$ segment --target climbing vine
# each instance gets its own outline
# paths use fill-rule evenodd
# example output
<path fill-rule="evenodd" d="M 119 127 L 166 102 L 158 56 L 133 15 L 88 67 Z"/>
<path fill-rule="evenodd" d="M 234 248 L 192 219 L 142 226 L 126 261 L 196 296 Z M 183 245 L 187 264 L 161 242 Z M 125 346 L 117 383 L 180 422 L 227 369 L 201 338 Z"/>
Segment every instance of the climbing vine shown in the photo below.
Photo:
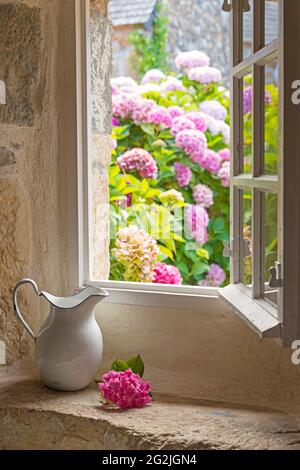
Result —
<path fill-rule="evenodd" d="M 136 67 L 139 74 L 142 75 L 151 69 L 159 69 L 163 71 L 167 71 L 167 29 L 168 19 L 166 15 L 166 11 L 160 0 L 157 5 L 151 34 L 141 29 L 134 32 L 129 36 L 129 41 L 135 48 L 138 57 L 138 61 Z"/>

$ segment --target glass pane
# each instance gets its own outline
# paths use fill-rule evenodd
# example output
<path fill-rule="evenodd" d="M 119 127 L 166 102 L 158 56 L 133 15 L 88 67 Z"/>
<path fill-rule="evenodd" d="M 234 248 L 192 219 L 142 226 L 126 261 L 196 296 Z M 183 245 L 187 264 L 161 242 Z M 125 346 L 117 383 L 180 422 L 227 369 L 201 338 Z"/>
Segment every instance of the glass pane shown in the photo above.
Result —
<path fill-rule="evenodd" d="M 276 0 L 266 0 L 265 3 L 265 43 L 266 45 L 270 43 L 278 38 L 279 13 L 279 2 Z"/>
<path fill-rule="evenodd" d="M 264 137 L 265 141 L 264 170 L 265 174 L 273 175 L 278 173 L 278 163 L 279 141 L 278 112 L 278 62 L 277 60 L 265 66 L 265 128 Z"/>
<path fill-rule="evenodd" d="M 252 102 L 252 75 L 250 74 L 243 77 L 243 122 L 244 148 L 244 173 L 251 173 L 252 169 L 252 131 L 253 125 Z"/>
<path fill-rule="evenodd" d="M 270 268 L 274 267 L 275 263 L 278 259 L 278 198 L 277 194 L 269 193 L 265 193 L 264 198 L 264 233 L 263 237 L 265 249 L 264 252 L 265 259 L 264 266 L 265 275 L 264 294 L 265 299 L 277 305 L 277 290 L 272 289 L 269 287 L 270 275 Z"/>
<path fill-rule="evenodd" d="M 252 21 L 253 15 L 253 9 L 252 0 L 249 1 L 250 7 L 251 5 L 250 11 L 246 12 L 243 13 L 243 58 L 245 59 L 249 57 L 252 53 L 252 42 L 253 42 L 252 38 L 253 20 Z"/>
<path fill-rule="evenodd" d="M 243 193 L 243 235 L 245 248 L 248 245 L 249 253 L 250 254 L 244 253 L 244 257 L 243 276 L 243 282 L 251 288 L 252 281 L 252 258 L 251 254 L 252 248 L 252 190 L 244 190 Z"/>

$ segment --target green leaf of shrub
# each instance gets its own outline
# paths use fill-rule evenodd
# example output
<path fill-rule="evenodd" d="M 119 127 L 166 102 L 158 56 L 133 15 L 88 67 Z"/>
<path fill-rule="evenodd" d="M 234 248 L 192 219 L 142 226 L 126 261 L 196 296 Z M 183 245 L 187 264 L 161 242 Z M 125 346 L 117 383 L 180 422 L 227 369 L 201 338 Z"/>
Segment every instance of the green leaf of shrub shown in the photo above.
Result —
<path fill-rule="evenodd" d="M 130 358 L 127 362 L 129 368 L 131 368 L 134 373 L 140 375 L 140 377 L 143 377 L 145 368 L 144 365 L 144 363 L 140 355 L 138 353 L 138 356 Z"/>
<path fill-rule="evenodd" d="M 117 359 L 115 359 L 112 364 L 111 366 L 111 370 L 118 372 L 122 372 L 126 371 L 129 367 L 128 363 L 123 360 Z"/>

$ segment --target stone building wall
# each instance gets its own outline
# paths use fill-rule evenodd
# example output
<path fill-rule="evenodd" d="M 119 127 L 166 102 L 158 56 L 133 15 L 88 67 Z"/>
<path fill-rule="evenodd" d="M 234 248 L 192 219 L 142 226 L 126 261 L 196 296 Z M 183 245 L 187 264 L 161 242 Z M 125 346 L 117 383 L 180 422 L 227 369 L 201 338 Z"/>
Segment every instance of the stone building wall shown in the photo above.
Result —
<path fill-rule="evenodd" d="M 32 348 L 32 342 L 14 317 L 11 298 L 14 284 L 23 277 L 34 278 L 40 288 L 61 295 L 69 293 L 68 270 L 69 263 L 68 246 L 68 211 L 68 183 L 69 161 L 76 153 L 76 138 L 74 118 L 76 112 L 75 11 L 75 2 L 68 0 L 0 0 L 0 80 L 6 84 L 6 104 L 0 104 L 0 339 L 0 346 L 5 342 L 7 364 L 25 356 Z M 110 52 L 110 24 L 106 18 L 107 0 L 97 0 L 93 5 L 91 15 L 94 28 L 92 36 L 95 46 L 93 69 L 93 133 L 97 143 L 99 168 L 98 181 L 101 185 L 101 195 L 107 200 L 107 181 L 105 167 L 108 163 L 110 155 L 110 94 L 109 80 L 111 59 Z M 38 303 L 27 287 L 25 296 L 21 291 L 21 305 L 33 330 L 37 330 L 48 311 L 48 306 Z M 109 267 L 102 249 L 103 276 Z"/>
<path fill-rule="evenodd" d="M 230 60 L 230 15 L 222 11 L 223 0 L 164 0 L 168 13 L 169 20 L 168 31 L 168 50 L 172 66 L 173 64 L 173 58 L 181 51 L 186 51 L 196 49 L 206 52 L 211 59 L 211 64 L 221 69 L 225 82 L 228 83 Z"/>

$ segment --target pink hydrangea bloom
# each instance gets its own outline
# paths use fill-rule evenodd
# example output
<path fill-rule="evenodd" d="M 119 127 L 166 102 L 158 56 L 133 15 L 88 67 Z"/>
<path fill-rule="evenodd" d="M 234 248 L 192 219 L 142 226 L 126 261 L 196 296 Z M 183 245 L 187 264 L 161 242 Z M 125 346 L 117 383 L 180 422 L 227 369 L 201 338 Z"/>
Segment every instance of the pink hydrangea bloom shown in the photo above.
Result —
<path fill-rule="evenodd" d="M 117 141 L 116 139 L 112 137 L 111 140 L 112 150 L 115 150 L 117 147 Z"/>
<path fill-rule="evenodd" d="M 210 64 L 210 60 L 208 56 L 204 53 L 200 51 L 196 50 L 191 51 L 179 53 L 177 57 L 175 59 L 176 68 L 189 69 L 197 67 L 209 66 Z"/>
<path fill-rule="evenodd" d="M 133 79 L 131 77 L 121 76 L 120 77 L 116 77 L 111 79 L 111 85 L 114 87 L 118 88 L 135 89 L 137 86 L 137 82 Z"/>
<path fill-rule="evenodd" d="M 153 83 L 158 83 L 162 80 L 165 79 L 165 75 L 161 70 L 157 69 L 152 69 L 148 71 L 147 71 L 144 76 L 141 83 L 146 84 L 150 82 Z"/>
<path fill-rule="evenodd" d="M 122 117 L 120 118 L 126 119 L 130 118 L 132 113 L 133 109 L 135 109 L 137 102 L 137 98 L 135 95 L 128 93 L 122 92 L 118 94 L 117 94 L 112 97 L 112 104 L 113 116 L 118 117 Z"/>
<path fill-rule="evenodd" d="M 180 116 L 175 118 L 174 117 L 171 128 L 171 133 L 175 136 L 180 132 L 184 130 L 189 130 L 187 129 L 193 130 L 191 129 L 196 129 L 196 127 L 192 120 L 187 118 L 186 116 Z"/>
<path fill-rule="evenodd" d="M 186 227 L 187 235 L 193 238 L 200 244 L 204 244 L 208 240 L 208 236 L 207 229 L 209 222 L 209 218 L 208 214 L 206 210 L 203 206 L 199 205 L 191 205 L 186 208 L 185 214 L 186 220 Z"/>
<path fill-rule="evenodd" d="M 198 161 L 202 158 L 205 153 L 207 149 L 207 140 L 205 134 L 200 131 L 196 130 L 191 130 L 187 129 L 189 130 L 184 130 L 179 132 L 176 137 L 176 145 L 183 150 L 190 156 L 193 161 Z"/>
<path fill-rule="evenodd" d="M 172 119 L 168 111 L 168 109 L 161 106 L 155 106 L 149 113 L 147 118 L 147 122 L 156 125 L 161 125 L 168 128 L 172 126 Z"/>
<path fill-rule="evenodd" d="M 214 263 L 210 265 L 209 271 L 204 280 L 199 283 L 199 284 L 203 286 L 214 287 L 218 287 L 222 285 L 225 281 L 226 279 L 226 275 L 223 269 L 217 264 Z"/>
<path fill-rule="evenodd" d="M 148 94 L 151 93 L 156 92 L 154 93 L 159 93 L 161 92 L 161 88 L 159 84 L 150 82 L 144 85 L 140 85 L 136 90 L 136 92 L 140 95 Z"/>
<path fill-rule="evenodd" d="M 230 186 L 230 163 L 229 161 L 225 161 L 222 165 L 218 173 L 218 176 L 220 179 L 223 187 L 227 187 L 226 188 Z"/>
<path fill-rule="evenodd" d="M 207 128 L 206 122 L 201 112 L 193 111 L 186 114 L 186 118 L 194 123 L 197 130 L 204 132 L 208 129 Z"/>
<path fill-rule="evenodd" d="M 252 111 L 252 104 L 253 94 L 253 90 L 252 86 L 248 86 L 250 87 L 245 88 L 243 94 L 243 110 L 244 114 L 251 113 Z M 270 104 L 272 100 L 271 99 L 270 93 L 266 91 L 265 94 L 265 102 L 266 104 Z"/>
<path fill-rule="evenodd" d="M 170 115 L 173 119 L 177 117 L 182 116 L 184 115 L 184 111 L 181 107 L 177 106 L 172 106 L 168 108 L 167 108 Z"/>
<path fill-rule="evenodd" d="M 225 148 L 220 151 L 219 150 L 219 155 L 222 161 L 230 161 L 230 150 L 229 148 Z"/>
<path fill-rule="evenodd" d="M 190 69 L 188 75 L 189 80 L 196 81 L 202 84 L 208 84 L 221 81 L 222 77 L 220 70 L 216 68 L 212 67 L 204 66 L 206 67 L 198 67 Z"/>
<path fill-rule="evenodd" d="M 175 163 L 174 166 L 175 172 L 175 176 L 177 183 L 179 187 L 183 187 L 188 186 L 192 177 L 192 172 L 189 167 L 186 166 L 179 163 Z"/>
<path fill-rule="evenodd" d="M 202 184 L 199 184 L 194 187 L 193 192 L 193 197 L 196 203 L 202 205 L 206 208 L 208 208 L 213 205 L 213 193 L 211 189 L 207 186 Z"/>
<path fill-rule="evenodd" d="M 170 91 L 174 91 L 179 90 L 183 91 L 186 89 L 185 88 L 180 80 L 175 77 L 169 76 L 166 81 L 161 84 L 161 91 L 164 93 L 166 93 Z"/>
<path fill-rule="evenodd" d="M 200 103 L 199 110 L 213 117 L 217 120 L 225 120 L 227 116 L 227 111 L 225 107 L 220 103 L 216 100 L 207 100 Z"/>
<path fill-rule="evenodd" d="M 142 178 L 156 179 L 158 171 L 158 168 L 156 162 L 150 153 L 143 149 L 139 148 L 135 148 L 126 152 L 122 155 L 117 158 L 117 163 L 120 169 L 126 172 L 136 171 Z"/>
<path fill-rule="evenodd" d="M 132 113 L 132 117 L 133 121 L 137 124 L 143 123 L 147 123 L 148 121 L 148 116 L 151 111 L 157 106 L 155 102 L 153 100 L 149 100 L 141 97 L 135 101 L 135 105 L 133 108 Z"/>
<path fill-rule="evenodd" d="M 118 406 L 123 409 L 136 408 L 140 408 L 144 407 L 150 403 L 152 399 L 149 393 L 151 389 L 149 382 L 144 381 L 138 374 L 134 374 L 130 368 L 124 372 L 119 372 L 111 371 L 103 375 L 103 382 L 98 384 L 99 389 L 102 395 L 105 400 Z"/>
<path fill-rule="evenodd" d="M 224 142 L 227 146 L 230 142 L 230 127 L 228 124 L 221 120 L 215 120 L 215 119 L 211 117 L 211 121 L 209 122 L 208 123 L 208 128 L 211 134 L 213 135 L 222 134 Z"/>
<path fill-rule="evenodd" d="M 212 173 L 216 173 L 220 170 L 221 164 L 221 159 L 219 155 L 219 154 L 214 151 L 209 149 L 210 150 L 207 150 L 199 163 L 201 166 L 203 168 L 209 172 Z"/>
<path fill-rule="evenodd" d="M 112 126 L 119 126 L 119 121 L 116 117 L 112 117 Z"/>
<path fill-rule="evenodd" d="M 155 265 L 154 272 L 153 283 L 164 284 L 181 285 L 183 280 L 181 275 L 180 272 L 177 267 L 165 264 L 166 263 L 158 263 Z"/>

